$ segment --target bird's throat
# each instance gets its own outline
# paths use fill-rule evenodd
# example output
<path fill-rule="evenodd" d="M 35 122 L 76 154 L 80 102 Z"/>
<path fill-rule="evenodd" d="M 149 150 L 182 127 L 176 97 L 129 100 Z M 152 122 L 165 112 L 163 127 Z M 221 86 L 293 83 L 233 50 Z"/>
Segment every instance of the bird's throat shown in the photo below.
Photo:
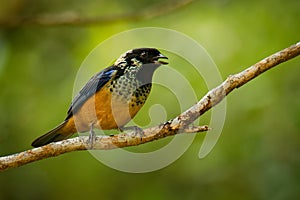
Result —
<path fill-rule="evenodd" d="M 139 80 L 143 85 L 147 84 L 152 83 L 152 79 L 154 71 L 161 65 L 156 64 L 152 63 L 154 64 L 147 64 L 143 65 L 139 71 L 138 71 L 136 76 L 137 80 Z"/>

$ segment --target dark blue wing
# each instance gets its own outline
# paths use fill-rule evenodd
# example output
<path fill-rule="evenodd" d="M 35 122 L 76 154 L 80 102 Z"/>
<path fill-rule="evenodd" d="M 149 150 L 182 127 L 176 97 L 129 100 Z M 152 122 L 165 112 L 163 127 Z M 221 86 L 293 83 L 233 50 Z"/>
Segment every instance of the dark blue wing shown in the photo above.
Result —
<path fill-rule="evenodd" d="M 77 112 L 86 101 L 104 86 L 112 77 L 116 78 L 116 76 L 121 76 L 118 72 L 118 68 L 115 66 L 111 66 L 101 71 L 92 77 L 87 83 L 79 92 L 75 98 L 73 100 L 69 109 L 67 113 L 68 115 L 66 118 L 66 120 L 70 118 L 73 114 Z"/>

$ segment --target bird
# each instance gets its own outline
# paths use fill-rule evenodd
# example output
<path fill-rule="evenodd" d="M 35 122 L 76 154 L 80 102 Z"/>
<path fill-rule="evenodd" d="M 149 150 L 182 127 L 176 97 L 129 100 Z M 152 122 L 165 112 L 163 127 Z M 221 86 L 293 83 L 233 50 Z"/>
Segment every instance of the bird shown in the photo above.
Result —
<path fill-rule="evenodd" d="M 152 79 L 154 72 L 159 66 L 168 64 L 167 59 L 157 48 L 135 48 L 124 53 L 110 66 L 104 69 L 92 76 L 75 97 L 72 101 L 67 113 L 65 120 L 60 124 L 45 134 L 34 140 L 31 145 L 34 147 L 39 147 L 54 142 L 66 139 L 78 132 L 90 132 L 89 141 L 94 135 L 94 128 L 102 130 L 118 129 L 122 131 L 126 129 L 125 125 L 135 116 L 145 103 L 152 87 Z"/>

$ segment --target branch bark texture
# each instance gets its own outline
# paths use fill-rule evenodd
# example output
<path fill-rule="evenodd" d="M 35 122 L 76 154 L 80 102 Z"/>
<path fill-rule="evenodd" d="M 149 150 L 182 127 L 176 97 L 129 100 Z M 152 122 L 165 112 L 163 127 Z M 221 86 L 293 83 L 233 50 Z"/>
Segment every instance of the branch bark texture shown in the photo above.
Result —
<path fill-rule="evenodd" d="M 236 88 L 240 87 L 247 83 L 264 72 L 274 67 L 299 55 L 300 55 L 300 42 L 269 56 L 239 73 L 229 76 L 222 84 L 211 90 L 196 104 L 175 118 L 157 126 L 145 129 L 143 136 L 133 133 L 123 133 L 111 136 L 97 136 L 92 149 L 102 150 L 106 150 L 138 145 L 156 140 L 162 138 L 180 133 L 185 133 L 206 131 L 209 129 L 207 126 L 193 127 L 188 126 L 203 114 L 221 101 L 231 92 Z M 19 153 L 2 157 L 0 159 L 0 171 L 3 171 L 7 169 L 21 166 L 28 163 L 55 156 L 69 152 L 89 149 L 87 143 L 88 137 L 77 137 L 66 140 L 49 144 L 44 146 L 32 149 Z"/>

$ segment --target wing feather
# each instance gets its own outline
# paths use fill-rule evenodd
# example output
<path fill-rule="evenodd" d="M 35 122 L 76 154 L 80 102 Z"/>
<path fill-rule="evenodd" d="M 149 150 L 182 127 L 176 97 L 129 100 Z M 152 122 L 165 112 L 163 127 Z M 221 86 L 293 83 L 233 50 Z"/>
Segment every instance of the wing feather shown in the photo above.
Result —
<path fill-rule="evenodd" d="M 103 87 L 108 81 L 121 75 L 120 72 L 117 67 L 113 65 L 113 66 L 107 68 L 101 71 L 92 77 L 91 78 L 87 83 L 79 92 L 75 97 L 72 102 L 70 107 L 67 113 L 68 114 L 65 120 L 67 120 L 75 114 L 87 100 Z"/>

